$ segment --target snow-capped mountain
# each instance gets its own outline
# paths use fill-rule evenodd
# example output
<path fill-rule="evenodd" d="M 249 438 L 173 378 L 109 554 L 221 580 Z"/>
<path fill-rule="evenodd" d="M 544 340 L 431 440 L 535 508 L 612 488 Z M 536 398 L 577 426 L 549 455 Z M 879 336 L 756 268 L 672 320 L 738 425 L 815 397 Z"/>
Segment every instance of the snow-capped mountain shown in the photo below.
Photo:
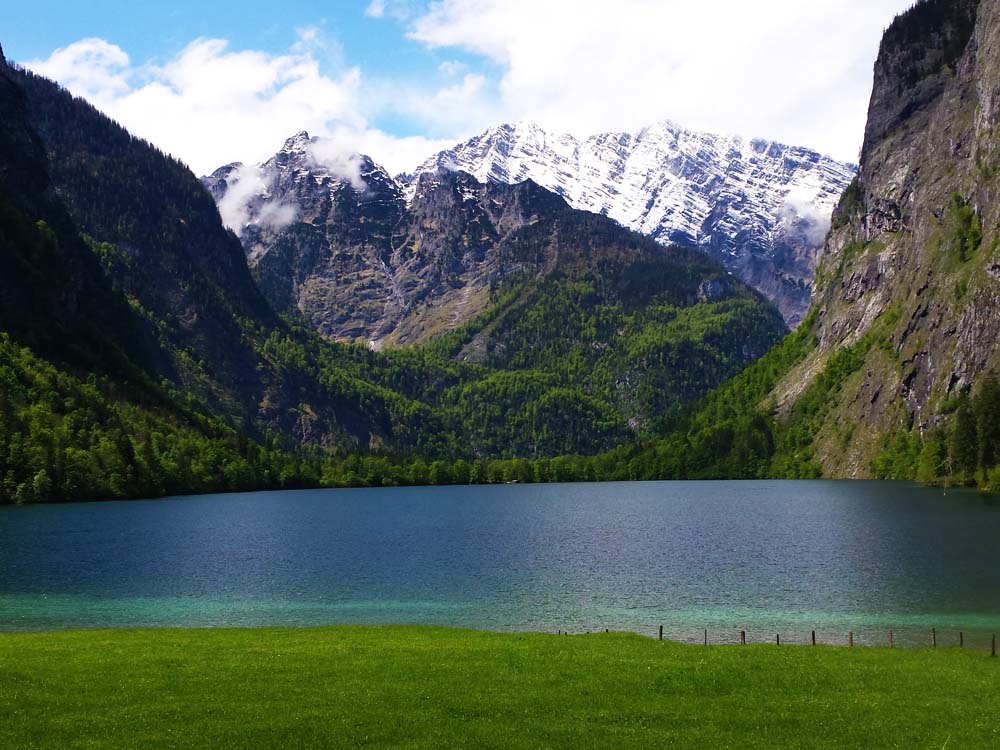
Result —
<path fill-rule="evenodd" d="M 439 169 L 413 177 L 404 186 L 366 156 L 343 150 L 337 142 L 301 133 L 289 138 L 275 155 L 260 165 L 230 164 L 201 179 L 216 201 L 225 223 L 239 235 L 257 285 L 276 310 L 298 316 L 322 335 L 341 341 L 365 341 L 375 348 L 423 342 L 468 323 L 496 303 L 495 290 L 512 278 L 544 278 L 556 271 L 599 277 L 601 289 L 617 273 L 634 298 L 627 302 L 639 306 L 643 295 L 664 295 L 683 306 L 737 299 L 747 314 L 732 325 L 756 332 L 756 343 L 740 349 L 739 358 L 749 361 L 763 352 L 783 328 L 778 314 L 747 286 L 733 282 L 721 266 L 693 248 L 665 248 L 606 217 L 570 207 L 566 199 L 528 179 L 511 184 L 496 180 L 481 181 L 461 170 Z M 639 285 L 626 269 L 643 268 L 634 274 L 657 282 Z M 687 282 L 687 294 L 675 292 Z"/>
<path fill-rule="evenodd" d="M 698 246 L 723 263 L 726 268 L 773 300 L 791 326 L 799 323 L 809 306 L 814 269 L 835 205 L 855 174 L 856 168 L 807 149 L 760 140 L 748 140 L 689 131 L 666 121 L 634 133 L 606 133 L 581 140 L 570 135 L 550 132 L 531 124 L 503 124 L 425 161 L 408 180 L 411 195 L 415 176 L 442 168 L 463 170 L 480 180 L 513 184 L 529 179 L 563 196 L 573 207 L 607 215 L 623 225 L 664 243 Z"/>

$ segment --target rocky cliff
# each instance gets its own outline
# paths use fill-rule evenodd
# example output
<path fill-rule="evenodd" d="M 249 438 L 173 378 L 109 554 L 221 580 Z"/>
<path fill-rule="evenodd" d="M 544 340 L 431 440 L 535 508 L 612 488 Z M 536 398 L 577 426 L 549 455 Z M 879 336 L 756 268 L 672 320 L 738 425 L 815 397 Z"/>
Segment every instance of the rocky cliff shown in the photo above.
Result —
<path fill-rule="evenodd" d="M 926 0 L 898 18 L 886 32 L 875 69 L 873 93 L 858 178 L 841 200 L 818 268 L 815 297 L 817 349 L 785 377 L 776 392 L 779 411 L 787 411 L 837 354 L 849 348 L 862 358 L 842 380 L 813 443 L 825 476 L 871 476 L 873 462 L 898 435 L 926 436 L 949 422 L 957 398 L 975 388 L 982 375 L 996 367 L 1000 345 L 1000 182 L 1000 2 L 990 0 Z"/>

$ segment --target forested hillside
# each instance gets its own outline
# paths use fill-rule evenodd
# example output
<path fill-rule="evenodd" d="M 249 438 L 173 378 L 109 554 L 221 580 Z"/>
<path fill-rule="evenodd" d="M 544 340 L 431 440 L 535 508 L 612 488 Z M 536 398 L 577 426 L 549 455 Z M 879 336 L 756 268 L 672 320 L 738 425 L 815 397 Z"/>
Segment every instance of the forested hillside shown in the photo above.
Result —
<path fill-rule="evenodd" d="M 526 219 L 498 245 L 498 261 L 508 267 L 484 291 L 483 314 L 429 346 L 374 352 L 367 346 L 324 342 L 292 309 L 276 314 L 251 277 L 239 240 L 223 226 L 210 196 L 184 166 L 133 136 L 54 84 L 3 62 L 0 68 L 4 112 L 0 143 L 0 245 L 5 272 L 0 282 L 0 371 L 4 380 L 0 410 L 0 500 L 25 502 L 328 484 L 419 483 L 505 476 L 492 462 L 599 453 L 641 436 L 766 350 L 782 333 L 781 317 L 762 299 L 698 253 L 664 249 L 597 216 L 573 211 L 560 199 L 530 184 L 506 189 Z M 436 252 L 456 252 L 443 241 Z M 445 189 L 470 189 L 458 181 Z"/>

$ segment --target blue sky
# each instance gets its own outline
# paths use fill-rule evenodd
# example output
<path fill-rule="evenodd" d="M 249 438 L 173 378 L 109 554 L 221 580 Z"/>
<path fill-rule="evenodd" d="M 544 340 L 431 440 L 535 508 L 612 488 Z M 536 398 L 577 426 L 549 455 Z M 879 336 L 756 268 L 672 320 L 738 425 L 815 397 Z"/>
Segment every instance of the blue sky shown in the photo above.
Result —
<path fill-rule="evenodd" d="M 68 2 L 64 0 L 37 0 L 13 4 L 4 11 L 6 32 L 3 41 L 9 57 L 22 60 L 46 57 L 54 49 L 88 37 L 98 37 L 114 42 L 139 59 L 168 59 L 197 37 L 227 38 L 245 48 L 282 52 L 295 41 L 295 28 L 322 25 L 338 37 L 351 57 L 367 67 L 386 69 L 397 68 L 404 61 L 424 70 L 433 69 L 432 58 L 424 54 L 421 45 L 387 29 L 383 20 L 364 15 L 369 2 L 322 2 L 315 0 L 284 0 L 280 2 L 249 2 L 173 0 L 167 4 L 117 0 L 90 0 L 86 2 Z"/>
<path fill-rule="evenodd" d="M 324 29 L 341 43 L 346 58 L 375 74 L 436 75 L 439 63 L 455 58 L 471 63 L 483 59 L 457 50 L 435 51 L 405 36 L 403 22 L 388 15 L 376 18 L 365 14 L 370 1 L 283 0 L 279 2 L 249 2 L 173 0 L 168 3 L 127 2 L 122 0 L 90 0 L 86 3 L 63 0 L 38 0 L 18 4 L 4 11 L 6 31 L 2 39 L 7 56 L 19 61 L 45 58 L 54 50 L 90 36 L 106 39 L 124 48 L 133 58 L 163 62 L 177 54 L 196 37 L 226 38 L 241 48 L 281 53 L 296 41 L 296 29 L 314 26 Z"/>
<path fill-rule="evenodd" d="M 389 13 L 376 18 L 366 13 L 371 0 L 355 1 L 284 0 L 280 2 L 249 2 L 173 0 L 167 3 L 126 2 L 122 0 L 91 0 L 85 3 L 62 0 L 42 0 L 19 4 L 4 12 L 7 31 L 0 40 L 8 57 L 19 62 L 44 59 L 56 49 L 90 37 L 105 39 L 121 47 L 136 61 L 166 62 L 197 38 L 227 38 L 237 48 L 283 53 L 297 41 L 297 28 L 318 27 L 328 34 L 342 50 L 342 58 L 373 76 L 394 76 L 447 83 L 438 66 L 450 61 L 481 69 L 493 68 L 485 58 L 455 49 L 437 51 L 406 37 L 403 21 Z M 419 126 L 391 113 L 384 113 L 379 122 L 398 134 L 409 135 L 422 131 Z M 331 73 L 338 66 L 332 61 L 324 66 Z M 427 4 L 407 4 L 413 11 Z"/>
<path fill-rule="evenodd" d="M 36 0 L 6 8 L 1 40 L 7 56 L 57 80 L 202 173 L 229 161 L 259 161 L 280 147 L 282 139 L 302 128 L 367 152 L 394 171 L 408 169 L 438 149 L 502 121 L 527 120 L 582 136 L 610 130 L 634 130 L 663 118 L 697 129 L 773 139 L 811 147 L 845 160 L 855 160 L 861 142 L 874 60 L 882 30 L 911 0 L 762 0 L 753 4 L 735 0 L 617 0 L 613 3 L 578 0 L 403 0 L 248 2 L 174 0 L 169 3 Z"/>

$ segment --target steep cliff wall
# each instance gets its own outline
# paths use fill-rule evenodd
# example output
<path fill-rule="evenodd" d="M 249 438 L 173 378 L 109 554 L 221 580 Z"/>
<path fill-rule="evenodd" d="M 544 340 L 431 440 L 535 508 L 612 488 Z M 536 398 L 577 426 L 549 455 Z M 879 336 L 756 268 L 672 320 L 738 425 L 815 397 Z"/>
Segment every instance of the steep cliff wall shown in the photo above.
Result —
<path fill-rule="evenodd" d="M 872 463 L 893 437 L 903 433 L 926 434 L 947 423 L 957 396 L 974 389 L 978 380 L 996 365 L 1000 331 L 1000 228 L 998 126 L 1000 122 L 1000 3 L 996 0 L 926 0 L 898 18 L 886 32 L 875 69 L 873 92 L 859 176 L 839 204 L 818 270 L 815 295 L 817 349 L 786 376 L 776 391 L 779 413 L 789 411 L 799 395 L 837 352 L 854 345 L 864 361 L 844 378 L 814 442 L 815 456 L 825 475 L 863 477 L 872 473 Z"/>

